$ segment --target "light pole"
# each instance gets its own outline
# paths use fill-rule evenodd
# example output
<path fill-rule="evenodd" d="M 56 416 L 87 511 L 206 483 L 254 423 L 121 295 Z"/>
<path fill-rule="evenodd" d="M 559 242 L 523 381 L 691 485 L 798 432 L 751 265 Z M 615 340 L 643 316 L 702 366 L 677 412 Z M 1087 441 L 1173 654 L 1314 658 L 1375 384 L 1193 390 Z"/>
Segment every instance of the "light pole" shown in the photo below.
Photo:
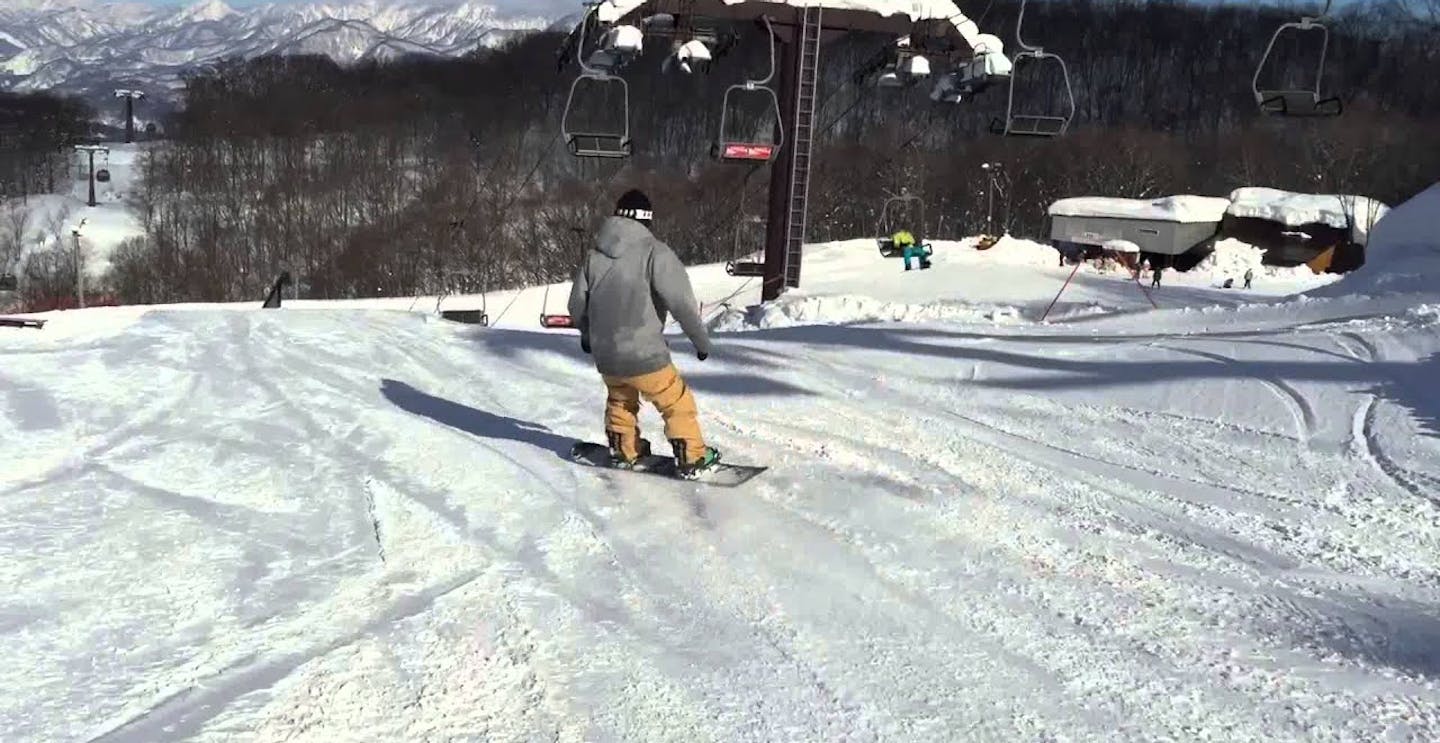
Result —
<path fill-rule="evenodd" d="M 93 207 L 97 205 L 95 193 L 95 177 L 94 156 L 97 151 L 109 155 L 109 148 L 101 145 L 74 145 L 75 151 L 87 152 L 89 157 L 89 181 L 88 206 Z"/>
<path fill-rule="evenodd" d="M 982 170 L 986 171 L 988 177 L 987 194 L 987 213 L 986 234 L 993 234 L 993 218 L 994 192 L 996 188 L 996 174 L 1002 167 L 1001 163 L 986 162 L 981 164 Z"/>
<path fill-rule="evenodd" d="M 125 105 L 126 127 L 125 144 L 133 143 L 134 139 L 134 122 L 133 113 L 134 101 L 144 97 L 144 92 L 137 90 L 121 89 L 117 89 L 113 92 L 116 98 L 125 98 Z"/>
<path fill-rule="evenodd" d="M 72 231 L 74 242 L 78 308 L 85 309 L 84 271 L 83 252 L 81 244 L 81 229 L 88 220 L 84 218 Z"/>

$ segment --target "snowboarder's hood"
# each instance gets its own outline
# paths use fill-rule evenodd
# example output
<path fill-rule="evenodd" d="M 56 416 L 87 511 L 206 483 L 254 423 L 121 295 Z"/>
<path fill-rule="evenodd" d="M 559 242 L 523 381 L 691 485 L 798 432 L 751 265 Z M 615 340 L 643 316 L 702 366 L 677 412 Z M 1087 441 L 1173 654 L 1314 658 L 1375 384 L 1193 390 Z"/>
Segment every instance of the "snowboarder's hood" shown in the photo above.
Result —
<path fill-rule="evenodd" d="M 646 245 L 654 237 L 649 229 L 639 222 L 625 217 L 611 216 L 604 221 L 597 233 L 596 250 L 613 259 L 618 258 L 626 252 Z"/>

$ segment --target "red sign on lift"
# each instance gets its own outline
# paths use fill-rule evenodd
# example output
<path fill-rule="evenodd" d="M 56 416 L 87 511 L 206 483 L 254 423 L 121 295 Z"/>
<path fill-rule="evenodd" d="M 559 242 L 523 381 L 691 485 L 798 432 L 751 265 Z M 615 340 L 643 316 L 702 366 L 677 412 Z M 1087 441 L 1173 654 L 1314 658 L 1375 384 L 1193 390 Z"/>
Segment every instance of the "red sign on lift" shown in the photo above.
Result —
<path fill-rule="evenodd" d="M 725 144 L 722 154 L 723 159 L 742 160 L 752 160 L 767 161 L 771 159 L 775 150 L 774 145 L 764 144 Z"/>

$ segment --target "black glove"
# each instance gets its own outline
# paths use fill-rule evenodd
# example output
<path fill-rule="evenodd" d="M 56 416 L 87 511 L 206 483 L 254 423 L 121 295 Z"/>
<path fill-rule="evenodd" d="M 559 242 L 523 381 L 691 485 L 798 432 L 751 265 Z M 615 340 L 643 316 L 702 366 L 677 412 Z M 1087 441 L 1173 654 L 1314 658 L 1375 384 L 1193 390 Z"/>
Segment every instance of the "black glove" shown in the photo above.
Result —
<path fill-rule="evenodd" d="M 582 351 L 586 354 L 590 354 L 592 352 L 588 336 L 582 335 L 580 340 Z"/>
<path fill-rule="evenodd" d="M 702 351 L 698 351 L 697 356 L 698 360 L 704 362 L 709 356 L 708 352 Z"/>

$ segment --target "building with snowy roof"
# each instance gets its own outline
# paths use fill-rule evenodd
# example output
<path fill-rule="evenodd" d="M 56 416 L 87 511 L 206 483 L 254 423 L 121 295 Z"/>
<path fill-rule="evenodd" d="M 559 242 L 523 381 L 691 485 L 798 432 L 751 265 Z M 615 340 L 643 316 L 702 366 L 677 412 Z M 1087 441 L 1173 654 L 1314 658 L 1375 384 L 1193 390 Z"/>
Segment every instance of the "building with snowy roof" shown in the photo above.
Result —
<path fill-rule="evenodd" d="M 1066 255 L 1091 257 L 1116 253 L 1115 258 L 1124 259 L 1113 246 L 1130 244 L 1138 247 L 1140 260 L 1148 260 L 1151 265 L 1172 266 L 1184 270 L 1201 260 L 1211 251 L 1222 220 L 1230 203 L 1228 199 L 1193 195 L 1177 195 L 1154 199 L 1132 199 L 1101 197 L 1082 197 L 1061 199 L 1048 207 L 1051 244 Z"/>
<path fill-rule="evenodd" d="M 1347 272 L 1363 265 L 1370 230 L 1389 210 L 1389 206 L 1368 197 L 1352 195 L 1307 194 L 1260 187 L 1245 187 L 1232 191 L 1221 229 L 1221 234 L 1265 249 L 1265 262 L 1271 265 L 1292 266 L 1307 263 L 1324 266 L 1331 272 Z"/>

